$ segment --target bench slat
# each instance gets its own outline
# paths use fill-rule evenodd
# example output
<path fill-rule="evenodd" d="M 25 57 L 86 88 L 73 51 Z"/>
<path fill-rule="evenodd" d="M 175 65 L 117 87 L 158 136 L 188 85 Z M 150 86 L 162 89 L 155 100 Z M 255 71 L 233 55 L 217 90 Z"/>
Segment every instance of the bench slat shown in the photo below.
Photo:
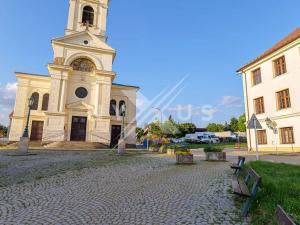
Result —
<path fill-rule="evenodd" d="M 232 186 L 235 194 L 237 194 L 241 196 L 250 197 L 251 197 L 250 191 L 249 190 L 247 186 L 243 180 L 241 179 L 236 178 L 238 177 L 233 177 L 232 182 Z"/>
<path fill-rule="evenodd" d="M 241 191 L 242 191 L 242 195 L 247 197 L 251 197 L 251 194 L 245 182 L 243 181 L 245 180 L 239 179 L 239 183 Z"/>
<path fill-rule="evenodd" d="M 278 205 L 275 215 L 278 225 L 296 225 L 296 224 L 290 216 L 279 206 Z"/>
<path fill-rule="evenodd" d="M 254 179 L 256 183 L 259 183 L 261 181 L 261 177 L 255 172 L 257 171 L 254 171 L 251 167 L 248 172 L 250 176 Z"/>
<path fill-rule="evenodd" d="M 238 182 L 238 178 L 237 177 L 233 177 L 232 180 L 232 186 L 235 194 L 239 194 L 240 195 L 242 193 Z"/>

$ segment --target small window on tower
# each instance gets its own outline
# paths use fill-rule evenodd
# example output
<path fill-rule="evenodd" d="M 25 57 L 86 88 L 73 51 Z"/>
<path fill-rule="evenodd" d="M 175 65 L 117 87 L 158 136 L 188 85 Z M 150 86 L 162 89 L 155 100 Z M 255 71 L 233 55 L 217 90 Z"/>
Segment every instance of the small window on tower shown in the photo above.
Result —
<path fill-rule="evenodd" d="M 85 24 L 93 25 L 94 23 L 94 9 L 90 6 L 85 6 L 83 9 L 82 23 Z"/>

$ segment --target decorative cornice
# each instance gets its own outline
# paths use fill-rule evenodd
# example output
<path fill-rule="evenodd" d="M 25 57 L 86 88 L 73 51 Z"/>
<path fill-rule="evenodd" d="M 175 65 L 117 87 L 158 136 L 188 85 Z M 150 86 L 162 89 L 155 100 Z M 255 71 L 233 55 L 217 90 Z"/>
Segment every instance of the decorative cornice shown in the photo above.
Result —
<path fill-rule="evenodd" d="M 73 44 L 67 43 L 62 42 L 53 40 L 52 43 L 60 46 L 65 47 L 71 48 L 79 50 L 91 51 L 101 53 L 105 53 L 110 54 L 114 56 L 116 55 L 116 51 L 115 50 L 111 50 L 100 48 L 93 47 L 80 45 Z"/>
<path fill-rule="evenodd" d="M 17 78 L 20 78 L 33 80 L 48 81 L 52 78 L 48 75 L 44 75 L 34 74 L 29 73 L 15 72 Z"/>

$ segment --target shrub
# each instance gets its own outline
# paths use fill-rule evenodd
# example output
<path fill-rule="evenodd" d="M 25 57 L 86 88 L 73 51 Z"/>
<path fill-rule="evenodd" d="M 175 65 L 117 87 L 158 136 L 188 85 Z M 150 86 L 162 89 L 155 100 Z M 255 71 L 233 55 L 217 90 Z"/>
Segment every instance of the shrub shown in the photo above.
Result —
<path fill-rule="evenodd" d="M 209 147 L 205 147 L 204 150 L 204 152 L 207 152 L 205 153 L 210 152 L 223 152 L 224 149 L 219 147 L 207 146 Z"/>
<path fill-rule="evenodd" d="M 163 152 L 167 151 L 168 146 L 167 145 L 163 145 L 160 147 L 160 151 Z"/>
<path fill-rule="evenodd" d="M 177 150 L 176 155 L 193 155 L 189 150 L 187 151 L 178 151 Z"/>
<path fill-rule="evenodd" d="M 160 144 L 156 144 L 154 143 L 150 145 L 150 147 L 155 148 L 160 148 L 161 145 Z"/>

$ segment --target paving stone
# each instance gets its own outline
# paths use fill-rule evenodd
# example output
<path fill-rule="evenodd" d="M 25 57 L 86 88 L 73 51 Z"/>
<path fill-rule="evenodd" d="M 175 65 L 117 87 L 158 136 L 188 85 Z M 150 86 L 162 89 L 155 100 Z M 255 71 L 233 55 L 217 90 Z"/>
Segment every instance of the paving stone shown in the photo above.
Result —
<path fill-rule="evenodd" d="M 148 155 L 133 158 L 130 162 L 117 164 L 103 167 L 86 169 L 79 171 L 73 171 L 63 174 L 41 179 L 37 181 L 0 188 L 0 224 L 80 224 L 110 224 L 131 225 L 156 224 L 237 224 L 233 221 L 243 221 L 240 216 L 240 208 L 236 207 L 233 196 L 228 190 L 231 184 L 230 180 L 231 172 L 227 163 L 204 162 L 196 159 L 197 164 L 189 166 L 178 166 L 173 163 L 175 159 L 171 157 Z M 245 221 L 241 224 L 249 224 Z"/>

